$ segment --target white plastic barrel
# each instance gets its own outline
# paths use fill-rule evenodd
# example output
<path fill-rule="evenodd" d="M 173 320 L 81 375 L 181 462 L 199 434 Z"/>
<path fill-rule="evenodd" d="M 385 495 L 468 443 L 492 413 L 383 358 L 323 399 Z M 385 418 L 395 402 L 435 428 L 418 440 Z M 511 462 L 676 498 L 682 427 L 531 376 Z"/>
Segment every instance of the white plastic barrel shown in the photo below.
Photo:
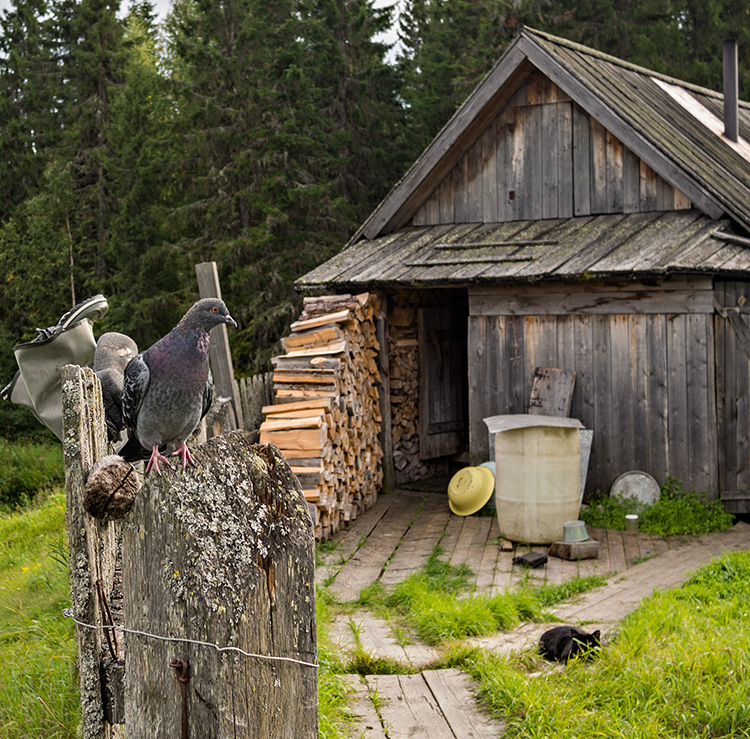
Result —
<path fill-rule="evenodd" d="M 547 544 L 561 540 L 564 522 L 578 519 L 580 510 L 581 448 L 580 436 L 581 422 L 575 419 L 526 414 L 515 414 L 484 419 L 495 438 L 496 487 L 495 494 L 499 529 L 502 537 L 513 541 L 534 544 Z"/>

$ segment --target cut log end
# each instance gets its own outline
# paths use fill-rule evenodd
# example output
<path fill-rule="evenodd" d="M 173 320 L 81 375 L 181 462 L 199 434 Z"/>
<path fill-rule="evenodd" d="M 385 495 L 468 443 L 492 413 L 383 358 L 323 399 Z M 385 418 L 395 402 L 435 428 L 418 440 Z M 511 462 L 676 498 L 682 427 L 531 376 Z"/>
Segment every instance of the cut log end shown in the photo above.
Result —
<path fill-rule="evenodd" d="M 127 514 L 134 502 L 141 485 L 140 477 L 133 466 L 118 455 L 108 455 L 99 459 L 92 468 L 83 491 L 83 506 L 89 514 L 97 518 L 107 516 L 111 518 L 121 518 Z"/>

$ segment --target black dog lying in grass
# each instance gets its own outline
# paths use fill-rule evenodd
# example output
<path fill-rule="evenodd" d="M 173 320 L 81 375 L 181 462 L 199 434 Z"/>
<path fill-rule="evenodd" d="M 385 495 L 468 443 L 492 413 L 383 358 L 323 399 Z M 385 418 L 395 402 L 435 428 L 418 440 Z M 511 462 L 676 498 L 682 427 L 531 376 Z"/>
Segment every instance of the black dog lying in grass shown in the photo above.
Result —
<path fill-rule="evenodd" d="M 581 655 L 587 659 L 593 657 L 593 652 L 601 646 L 600 630 L 596 630 L 591 635 L 573 626 L 563 625 L 554 627 L 542 634 L 539 644 L 539 652 L 546 659 L 552 661 L 565 662 L 577 655 Z"/>

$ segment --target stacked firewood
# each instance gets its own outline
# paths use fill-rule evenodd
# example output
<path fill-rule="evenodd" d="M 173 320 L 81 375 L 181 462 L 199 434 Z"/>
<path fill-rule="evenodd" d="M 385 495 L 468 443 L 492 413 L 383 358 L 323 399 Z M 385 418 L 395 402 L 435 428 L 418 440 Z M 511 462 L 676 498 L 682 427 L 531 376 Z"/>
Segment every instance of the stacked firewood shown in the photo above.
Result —
<path fill-rule="evenodd" d="M 260 443 L 275 443 L 280 448 L 301 483 L 313 516 L 317 540 L 325 540 L 374 503 L 382 480 L 382 451 L 379 438 L 381 420 L 378 393 L 380 379 L 377 362 L 378 344 L 375 331 L 380 302 L 376 294 L 348 295 L 305 298 L 303 315 L 291 327 L 292 333 L 281 341 L 286 353 L 274 359 L 273 375 L 275 404 L 262 408 L 265 419 L 260 428 Z"/>
<path fill-rule="evenodd" d="M 388 356 L 393 449 L 393 460 L 396 483 L 410 482 L 429 478 L 447 473 L 446 462 L 421 461 L 419 454 L 419 376 L 420 366 L 417 313 L 419 301 L 417 293 L 409 291 L 394 292 L 388 326 L 389 332 Z"/>

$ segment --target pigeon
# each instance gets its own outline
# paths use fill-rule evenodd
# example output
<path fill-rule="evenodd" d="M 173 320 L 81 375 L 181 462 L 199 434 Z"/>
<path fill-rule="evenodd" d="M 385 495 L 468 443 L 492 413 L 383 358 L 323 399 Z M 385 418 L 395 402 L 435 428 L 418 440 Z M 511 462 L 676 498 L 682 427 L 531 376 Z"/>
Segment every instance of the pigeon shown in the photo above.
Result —
<path fill-rule="evenodd" d="M 119 333 L 108 332 L 101 335 L 98 339 L 94 356 L 93 371 L 100 381 L 105 413 L 105 421 L 107 428 L 109 440 L 114 443 L 119 442 L 124 425 L 122 418 L 121 402 L 125 368 L 129 361 L 138 354 L 137 344 L 129 337 Z"/>
<path fill-rule="evenodd" d="M 213 396 L 213 383 L 210 371 L 208 354 L 211 328 L 222 323 L 237 327 L 224 302 L 217 298 L 206 298 L 195 303 L 170 333 L 131 360 L 125 368 L 122 398 L 122 410 L 125 426 L 145 450 L 152 450 L 145 474 L 153 468 L 160 475 L 159 462 L 170 464 L 164 454 L 181 457 L 183 467 L 195 463 L 185 443 L 210 408 Z"/>

